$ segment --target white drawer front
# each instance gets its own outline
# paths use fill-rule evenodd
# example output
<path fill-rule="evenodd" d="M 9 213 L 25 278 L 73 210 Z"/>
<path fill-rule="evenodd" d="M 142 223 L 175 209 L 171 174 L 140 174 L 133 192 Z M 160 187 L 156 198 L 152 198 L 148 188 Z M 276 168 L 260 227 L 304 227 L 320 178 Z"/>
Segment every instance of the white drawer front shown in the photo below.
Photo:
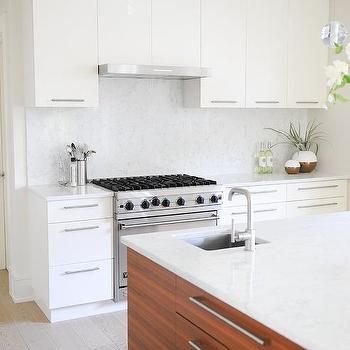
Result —
<path fill-rule="evenodd" d="M 287 217 L 295 217 L 308 215 L 319 214 L 324 214 L 336 212 L 345 211 L 347 207 L 346 198 L 342 197 L 334 198 L 311 200 L 301 201 L 295 202 L 291 202 L 287 203 Z"/>
<path fill-rule="evenodd" d="M 260 186 L 244 187 L 251 192 L 254 204 L 256 204 L 282 202 L 286 201 L 286 185 L 270 185 L 266 186 Z M 246 200 L 244 196 L 240 195 L 234 195 L 232 201 L 228 201 L 228 195 L 231 189 L 232 188 L 226 188 L 224 194 L 224 206 L 240 206 L 246 204 Z"/>
<path fill-rule="evenodd" d="M 92 261 L 110 259 L 113 257 L 113 219 L 102 219 L 100 220 L 94 220 L 54 224 L 49 224 L 48 230 L 49 238 L 49 265 L 53 266 L 78 263 Z"/>
<path fill-rule="evenodd" d="M 69 306 L 82 304 L 111 299 L 113 298 L 112 277 L 112 260 L 106 260 L 87 263 L 68 265 L 50 268 L 49 273 L 49 291 L 50 297 L 49 308 L 52 309 Z"/>
<path fill-rule="evenodd" d="M 48 203 L 48 222 L 51 223 L 67 222 L 72 221 L 78 221 L 94 219 L 108 218 L 113 217 L 113 200 L 112 196 L 107 198 L 93 198 L 76 200 L 62 201 L 53 201 Z"/>
<path fill-rule="evenodd" d="M 275 203 L 273 204 L 260 204 L 254 206 L 254 216 L 253 218 L 254 222 L 273 220 L 281 219 L 286 217 L 286 207 L 285 203 Z M 219 221 L 220 225 L 231 225 L 232 219 L 233 217 L 237 223 L 242 223 L 246 222 L 246 218 L 247 216 L 246 212 L 247 208 L 246 206 L 240 206 L 236 207 L 232 207 L 223 209 L 220 213 L 220 219 Z"/>
<path fill-rule="evenodd" d="M 341 197 L 347 195 L 347 184 L 346 180 L 340 180 L 336 181 L 329 181 L 313 182 L 294 184 L 287 184 L 287 201 L 299 200 L 316 199 L 320 198 Z"/>

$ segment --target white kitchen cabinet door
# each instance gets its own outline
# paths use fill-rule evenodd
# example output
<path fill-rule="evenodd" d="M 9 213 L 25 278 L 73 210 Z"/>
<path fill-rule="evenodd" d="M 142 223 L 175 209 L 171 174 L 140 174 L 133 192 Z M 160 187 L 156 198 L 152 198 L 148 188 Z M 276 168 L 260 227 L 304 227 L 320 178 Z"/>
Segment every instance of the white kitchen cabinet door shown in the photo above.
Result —
<path fill-rule="evenodd" d="M 288 7 L 288 0 L 248 0 L 247 39 L 247 87 L 246 106 L 249 108 L 282 108 L 286 106 L 287 94 L 287 47 L 288 43 L 287 39 Z"/>
<path fill-rule="evenodd" d="M 97 0 L 32 0 L 33 48 L 33 85 L 34 93 L 29 104 L 36 107 L 96 107 L 98 103 L 98 76 L 97 67 L 98 63 L 97 44 Z"/>
<path fill-rule="evenodd" d="M 239 0 L 202 0 L 201 5 L 201 65 L 212 69 L 212 77 L 201 80 L 201 107 L 231 107 L 241 108 L 245 106 L 246 33 L 247 2 Z"/>
<path fill-rule="evenodd" d="M 151 31 L 152 49 L 152 63 L 162 65 L 196 66 L 200 66 L 200 0 L 152 0 L 152 27 Z"/>
<path fill-rule="evenodd" d="M 289 2 L 289 11 L 288 40 L 289 44 L 288 65 L 288 106 L 300 108 L 320 108 L 324 106 L 326 101 L 326 86 L 324 68 L 327 64 L 328 56 L 328 52 L 327 48 L 320 39 L 320 29 L 328 22 L 329 16 L 329 0 L 294 0 Z"/>
<path fill-rule="evenodd" d="M 111 63 L 134 64 L 151 64 L 151 0 L 98 0 L 99 44 L 99 64 Z"/>

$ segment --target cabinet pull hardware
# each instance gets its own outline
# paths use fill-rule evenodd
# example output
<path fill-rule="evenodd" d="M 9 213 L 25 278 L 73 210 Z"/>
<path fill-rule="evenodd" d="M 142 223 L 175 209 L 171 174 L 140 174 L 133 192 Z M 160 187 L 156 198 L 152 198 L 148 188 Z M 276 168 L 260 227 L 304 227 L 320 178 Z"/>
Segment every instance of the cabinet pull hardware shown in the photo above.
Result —
<path fill-rule="evenodd" d="M 82 270 L 72 271 L 68 271 L 64 272 L 64 275 L 71 275 L 75 274 L 84 273 L 92 272 L 100 270 L 99 266 L 94 268 L 86 269 Z"/>
<path fill-rule="evenodd" d="M 190 340 L 189 342 L 188 340 L 188 344 L 195 350 L 202 350 L 202 348 L 200 347 L 194 342 Z"/>
<path fill-rule="evenodd" d="M 317 101 L 296 101 L 296 104 L 319 104 L 319 102 Z"/>
<path fill-rule="evenodd" d="M 210 101 L 211 103 L 216 104 L 234 104 L 238 103 L 238 101 L 230 100 L 214 100 Z"/>
<path fill-rule="evenodd" d="M 63 99 L 54 98 L 50 100 L 52 101 L 50 102 L 81 102 L 79 103 L 85 102 L 85 99 Z"/>
<path fill-rule="evenodd" d="M 302 209 L 315 208 L 321 207 L 334 206 L 339 204 L 335 202 L 334 203 L 330 203 L 322 204 L 314 205 L 298 206 L 298 209 Z"/>
<path fill-rule="evenodd" d="M 82 205 L 70 206 L 66 206 L 63 208 L 67 210 L 74 209 L 79 209 L 90 208 L 97 207 L 100 205 L 98 204 L 93 204 L 89 205 Z"/>
<path fill-rule="evenodd" d="M 255 101 L 256 104 L 278 104 L 281 102 L 277 101 Z"/>
<path fill-rule="evenodd" d="M 3 171 L 0 175 L 1 178 L 5 178 L 5 173 Z"/>
<path fill-rule="evenodd" d="M 173 70 L 171 69 L 153 69 L 154 72 L 173 72 Z"/>
<path fill-rule="evenodd" d="M 198 306 L 212 315 L 225 323 L 237 331 L 245 335 L 252 340 L 259 344 L 263 346 L 265 343 L 265 341 L 240 326 L 222 315 L 213 309 L 206 305 L 201 302 L 194 297 L 189 297 L 189 300 L 193 303 Z"/>
<path fill-rule="evenodd" d="M 212 217 L 194 219 L 190 219 L 176 220 L 170 221 L 156 222 L 140 224 L 135 224 L 127 225 L 123 223 L 120 223 L 120 229 L 123 230 L 134 228 L 144 227 L 148 227 L 162 225 L 178 224 L 183 223 L 201 222 L 206 221 L 210 221 L 219 220 L 220 218 L 215 215 L 210 216 Z"/>
<path fill-rule="evenodd" d="M 251 192 L 252 195 L 263 194 L 267 194 L 276 193 L 279 191 L 277 190 L 266 190 L 264 191 L 259 191 Z"/>
<path fill-rule="evenodd" d="M 309 187 L 304 187 L 298 188 L 298 191 L 316 190 L 319 189 L 326 189 L 337 188 L 340 186 L 338 185 L 330 185 L 328 186 Z"/>
<path fill-rule="evenodd" d="M 72 232 L 79 231 L 92 230 L 99 229 L 99 226 L 92 226 L 88 227 L 84 227 L 71 229 L 64 229 L 64 232 Z"/>
<path fill-rule="evenodd" d="M 279 209 L 273 208 L 269 209 L 265 209 L 257 210 L 252 211 L 256 214 L 257 213 L 260 213 L 275 212 Z M 247 214 L 246 210 L 245 212 L 233 212 L 232 215 L 245 215 Z"/>

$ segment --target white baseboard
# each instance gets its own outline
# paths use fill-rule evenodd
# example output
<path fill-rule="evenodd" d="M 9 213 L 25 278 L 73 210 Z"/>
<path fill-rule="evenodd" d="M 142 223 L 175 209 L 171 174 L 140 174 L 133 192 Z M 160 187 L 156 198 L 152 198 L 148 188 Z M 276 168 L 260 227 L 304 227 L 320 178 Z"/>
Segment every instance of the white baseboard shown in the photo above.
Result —
<path fill-rule="evenodd" d="M 47 317 L 50 321 L 52 323 L 68 320 L 108 313 L 125 310 L 127 309 L 127 302 L 123 302 L 115 303 L 111 300 L 107 300 L 109 301 L 104 301 L 87 304 L 68 307 L 57 309 L 50 310 L 45 313 Z"/>
<path fill-rule="evenodd" d="M 31 279 L 27 278 L 21 278 L 17 276 L 16 275 L 10 268 L 9 271 L 9 293 L 15 304 L 16 303 L 20 303 L 24 302 L 33 301 L 33 292 L 31 283 Z"/>

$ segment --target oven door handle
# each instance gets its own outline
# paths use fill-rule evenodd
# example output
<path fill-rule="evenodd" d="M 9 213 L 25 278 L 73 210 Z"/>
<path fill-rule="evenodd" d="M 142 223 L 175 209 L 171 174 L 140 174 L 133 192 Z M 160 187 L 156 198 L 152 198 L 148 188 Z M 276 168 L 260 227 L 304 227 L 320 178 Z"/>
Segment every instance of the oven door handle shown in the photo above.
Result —
<path fill-rule="evenodd" d="M 147 227 L 163 225 L 167 225 L 185 223 L 192 223 L 196 222 L 213 221 L 221 219 L 217 216 L 217 215 L 213 215 L 210 217 L 194 219 L 189 219 L 177 220 L 167 221 L 157 222 L 138 224 L 132 224 L 128 225 L 123 223 L 120 223 L 120 228 L 121 230 L 125 230 L 133 228 Z"/>

